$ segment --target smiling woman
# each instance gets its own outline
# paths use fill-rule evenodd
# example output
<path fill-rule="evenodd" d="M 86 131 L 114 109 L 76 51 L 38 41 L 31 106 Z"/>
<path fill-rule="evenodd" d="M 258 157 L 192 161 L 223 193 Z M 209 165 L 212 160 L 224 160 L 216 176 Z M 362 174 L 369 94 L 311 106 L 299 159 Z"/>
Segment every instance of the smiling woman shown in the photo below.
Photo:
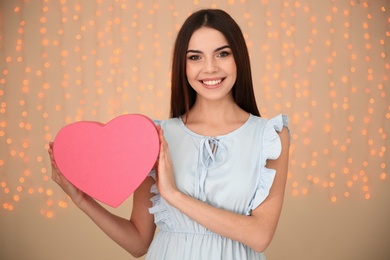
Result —
<path fill-rule="evenodd" d="M 147 259 L 265 259 L 263 252 L 269 245 L 275 232 L 282 206 L 287 170 L 289 139 L 286 116 L 281 115 L 269 120 L 259 117 L 253 93 L 248 54 L 241 31 L 233 19 L 222 10 L 202 10 L 195 13 L 188 18 L 179 32 L 175 46 L 173 70 L 171 119 L 159 123 L 165 134 L 161 136 L 160 159 L 158 163 L 157 174 L 150 175 L 157 180 L 152 210 L 159 230 L 148 251 Z M 181 108 L 176 103 L 177 99 L 184 101 Z M 175 117 L 175 111 L 184 111 Z M 184 62 L 184 66 L 176 65 Z"/>
<path fill-rule="evenodd" d="M 240 29 L 234 20 L 223 10 L 206 9 L 198 11 L 188 18 L 179 32 L 175 45 L 172 70 L 172 97 L 171 118 L 158 123 L 160 146 L 159 156 L 153 170 L 134 193 L 134 202 L 130 220 L 116 216 L 105 209 L 89 196 L 78 189 L 65 178 L 58 168 L 51 148 L 52 173 L 53 178 L 81 210 L 87 214 L 108 236 L 134 256 L 138 257 L 147 253 L 146 259 L 172 260 L 193 259 L 264 260 L 265 256 L 263 252 L 269 245 L 275 233 L 282 207 L 286 182 L 290 140 L 287 116 L 281 115 L 269 120 L 260 117 L 255 100 L 247 49 Z M 155 236 L 156 225 L 159 230 Z"/>

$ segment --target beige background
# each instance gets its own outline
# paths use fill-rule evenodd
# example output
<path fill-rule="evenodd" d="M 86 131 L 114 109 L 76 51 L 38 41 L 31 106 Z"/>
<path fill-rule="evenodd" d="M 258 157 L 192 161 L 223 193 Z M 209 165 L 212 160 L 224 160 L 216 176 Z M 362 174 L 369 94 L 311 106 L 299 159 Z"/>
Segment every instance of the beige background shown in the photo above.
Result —
<path fill-rule="evenodd" d="M 285 204 L 278 229 L 273 242 L 266 252 L 268 259 L 283 259 L 384 260 L 390 258 L 390 217 L 389 152 L 390 108 L 389 104 L 390 46 L 390 2 L 386 0 L 370 1 L 308 1 L 233 0 L 215 1 L 152 1 L 22 0 L 8 1 L 2 0 L 0 6 L 0 258 L 9 260 L 84 259 L 133 259 L 126 252 L 111 241 L 84 215 L 74 207 L 66 196 L 51 180 L 47 145 L 63 125 L 81 120 L 107 121 L 124 113 L 142 113 L 156 119 L 167 119 L 169 106 L 171 49 L 177 30 L 189 13 L 202 7 L 223 8 L 235 18 L 243 30 L 250 52 L 257 100 L 263 116 L 271 117 L 283 112 L 290 117 L 290 127 L 293 134 Z M 107 208 L 125 217 L 129 216 L 131 209 L 131 197 L 117 209 Z"/>

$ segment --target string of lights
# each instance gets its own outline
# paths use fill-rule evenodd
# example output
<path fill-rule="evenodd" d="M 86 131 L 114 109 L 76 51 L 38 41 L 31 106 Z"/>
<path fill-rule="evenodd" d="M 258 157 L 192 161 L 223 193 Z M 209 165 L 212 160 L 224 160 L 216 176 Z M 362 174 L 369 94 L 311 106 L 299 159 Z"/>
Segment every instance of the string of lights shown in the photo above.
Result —
<path fill-rule="evenodd" d="M 373 1 L 325 1 L 303 0 L 268 1 L 223 0 L 215 1 L 195 0 L 190 4 L 180 1 L 84 0 L 36 1 L 19 0 L 1 2 L 3 20 L 0 30 L 0 210 L 13 212 L 26 196 L 34 196 L 43 203 L 37 212 L 50 219 L 58 210 L 67 208 L 70 200 L 51 182 L 50 163 L 47 150 L 59 129 L 66 124 L 82 120 L 106 122 L 124 113 L 143 113 L 155 119 L 168 118 L 171 53 L 174 38 L 181 24 L 191 11 L 205 7 L 226 9 L 241 26 L 250 52 L 255 90 L 262 116 L 271 117 L 281 112 L 290 116 L 292 139 L 287 195 L 298 198 L 319 190 L 334 203 L 352 198 L 374 199 L 376 186 L 388 181 L 390 113 L 389 85 L 390 65 L 390 1 Z"/>

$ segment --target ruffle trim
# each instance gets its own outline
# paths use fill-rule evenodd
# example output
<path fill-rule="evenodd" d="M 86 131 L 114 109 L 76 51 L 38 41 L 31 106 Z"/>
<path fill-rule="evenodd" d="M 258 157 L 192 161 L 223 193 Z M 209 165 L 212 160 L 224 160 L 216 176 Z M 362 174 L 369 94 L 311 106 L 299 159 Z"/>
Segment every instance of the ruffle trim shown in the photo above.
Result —
<path fill-rule="evenodd" d="M 168 207 L 167 208 L 167 203 L 160 195 L 157 188 L 156 184 L 153 184 L 151 188 L 150 192 L 156 194 L 149 200 L 152 202 L 152 206 L 153 207 L 149 208 L 149 213 L 154 215 L 154 223 L 160 228 L 166 227 L 170 229 L 172 229 L 174 225 L 173 220 Z M 149 176 L 156 180 L 156 173 L 154 169 L 147 175 Z"/>
<path fill-rule="evenodd" d="M 251 202 L 248 208 L 247 215 L 250 215 L 252 210 L 258 207 L 268 196 L 276 174 L 276 170 L 272 169 L 266 167 L 266 163 L 268 159 L 274 160 L 278 158 L 281 152 L 281 143 L 279 135 L 276 133 L 282 131 L 283 127 L 288 127 L 288 116 L 281 114 L 273 118 L 269 119 L 266 123 L 263 134 L 263 147 L 260 160 L 261 166 L 259 177 L 257 181 L 258 185 L 254 197 Z"/>

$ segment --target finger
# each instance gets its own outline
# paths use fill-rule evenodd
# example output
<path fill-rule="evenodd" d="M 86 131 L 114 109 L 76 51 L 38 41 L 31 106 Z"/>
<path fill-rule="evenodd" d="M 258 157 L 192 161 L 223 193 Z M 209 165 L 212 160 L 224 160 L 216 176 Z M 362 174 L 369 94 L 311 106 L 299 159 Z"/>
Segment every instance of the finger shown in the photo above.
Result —
<path fill-rule="evenodd" d="M 164 136 L 162 128 L 160 127 L 158 132 L 159 134 L 159 138 L 161 143 L 165 138 L 164 137 Z"/>
<path fill-rule="evenodd" d="M 160 127 L 159 131 L 160 147 L 160 156 L 161 158 L 161 153 L 164 153 L 166 148 L 166 143 L 167 145 L 163 132 L 163 131 Z"/>
<path fill-rule="evenodd" d="M 52 160 L 53 154 L 53 142 L 51 142 L 50 141 L 49 146 L 48 152 Z"/>
<path fill-rule="evenodd" d="M 165 148 L 166 148 L 168 144 L 167 143 L 165 138 L 163 129 L 161 129 L 159 133 L 160 139 L 160 145 L 161 145 Z"/>
<path fill-rule="evenodd" d="M 54 143 L 53 142 L 49 142 L 49 149 L 47 150 L 52 151 L 53 151 L 53 145 Z"/>
<path fill-rule="evenodd" d="M 51 149 L 47 152 L 49 152 L 50 159 L 53 166 L 53 163 L 55 163 L 55 160 L 54 155 L 52 150 Z"/>
<path fill-rule="evenodd" d="M 51 164 L 52 170 L 52 177 L 55 173 L 56 175 L 60 174 L 60 172 L 56 163 L 55 160 L 53 152 L 53 150 L 51 149 L 48 150 L 50 157 Z"/>

